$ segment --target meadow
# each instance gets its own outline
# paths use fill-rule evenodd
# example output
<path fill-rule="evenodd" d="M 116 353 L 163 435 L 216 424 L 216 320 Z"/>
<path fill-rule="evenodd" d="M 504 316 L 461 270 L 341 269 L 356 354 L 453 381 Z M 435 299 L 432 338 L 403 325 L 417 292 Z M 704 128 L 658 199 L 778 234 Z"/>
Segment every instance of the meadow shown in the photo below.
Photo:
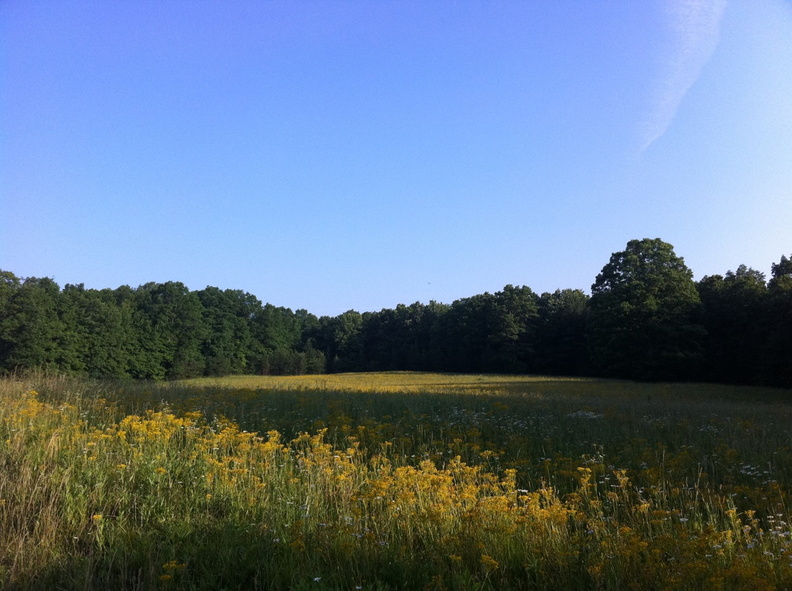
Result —
<path fill-rule="evenodd" d="M 640 384 L 631 382 L 527 376 L 459 375 L 396 372 L 295 377 L 236 377 L 165 382 L 100 382 L 37 374 L 0 380 L 0 589 L 373 589 L 771 590 L 792 588 L 792 544 L 788 500 L 792 487 L 792 391 L 702 384 Z"/>

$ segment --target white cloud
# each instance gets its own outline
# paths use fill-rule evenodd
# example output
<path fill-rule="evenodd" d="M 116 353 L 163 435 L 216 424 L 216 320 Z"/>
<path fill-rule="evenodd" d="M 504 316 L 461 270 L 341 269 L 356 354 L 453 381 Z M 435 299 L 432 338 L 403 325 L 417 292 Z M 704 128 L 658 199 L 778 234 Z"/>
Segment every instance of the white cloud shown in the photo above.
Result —
<path fill-rule="evenodd" d="M 676 115 L 678 109 L 688 91 L 695 83 L 717 47 L 719 41 L 721 20 L 726 4 L 726 0 L 670 0 L 666 6 L 665 15 L 669 38 L 669 43 L 662 56 L 653 92 L 652 107 L 649 115 L 644 123 L 642 152 L 666 133 Z"/>

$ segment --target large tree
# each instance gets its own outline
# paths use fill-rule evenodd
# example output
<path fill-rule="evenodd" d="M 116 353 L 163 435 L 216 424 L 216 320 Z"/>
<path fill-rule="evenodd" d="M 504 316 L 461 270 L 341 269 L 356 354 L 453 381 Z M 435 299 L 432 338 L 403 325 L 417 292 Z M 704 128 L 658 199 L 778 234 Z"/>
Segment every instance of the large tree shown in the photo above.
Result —
<path fill-rule="evenodd" d="M 590 355 L 594 368 L 604 376 L 646 380 L 692 379 L 699 370 L 703 354 L 703 340 L 706 334 L 699 320 L 701 304 L 691 272 L 682 259 L 674 253 L 673 246 L 658 239 L 630 240 L 625 250 L 613 254 L 593 283 L 586 330 Z"/>

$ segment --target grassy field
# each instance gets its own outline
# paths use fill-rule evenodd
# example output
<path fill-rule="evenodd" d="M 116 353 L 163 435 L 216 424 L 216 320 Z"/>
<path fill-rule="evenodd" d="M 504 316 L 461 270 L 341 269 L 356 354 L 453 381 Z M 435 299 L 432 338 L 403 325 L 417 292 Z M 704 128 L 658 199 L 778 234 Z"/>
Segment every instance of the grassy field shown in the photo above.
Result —
<path fill-rule="evenodd" d="M 792 391 L 693 384 L 640 384 L 603 380 L 404 373 L 292 377 L 236 377 L 167 383 L 104 383 L 43 376 L 0 381 L 0 588 L 15 589 L 749 589 L 792 589 L 792 545 L 788 500 L 792 487 Z"/>

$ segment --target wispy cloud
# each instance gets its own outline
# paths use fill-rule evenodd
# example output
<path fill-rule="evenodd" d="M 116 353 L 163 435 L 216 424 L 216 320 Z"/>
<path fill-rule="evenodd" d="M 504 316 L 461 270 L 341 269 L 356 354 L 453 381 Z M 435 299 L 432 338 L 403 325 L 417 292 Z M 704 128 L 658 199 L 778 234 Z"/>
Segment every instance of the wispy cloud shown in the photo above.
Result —
<path fill-rule="evenodd" d="M 642 152 L 666 133 L 676 115 L 678 109 L 688 91 L 695 83 L 714 52 L 719 42 L 721 18 L 726 5 L 726 0 L 670 0 L 666 7 L 666 25 L 668 29 L 670 41 L 662 59 L 655 82 L 652 108 L 644 124 Z"/>

